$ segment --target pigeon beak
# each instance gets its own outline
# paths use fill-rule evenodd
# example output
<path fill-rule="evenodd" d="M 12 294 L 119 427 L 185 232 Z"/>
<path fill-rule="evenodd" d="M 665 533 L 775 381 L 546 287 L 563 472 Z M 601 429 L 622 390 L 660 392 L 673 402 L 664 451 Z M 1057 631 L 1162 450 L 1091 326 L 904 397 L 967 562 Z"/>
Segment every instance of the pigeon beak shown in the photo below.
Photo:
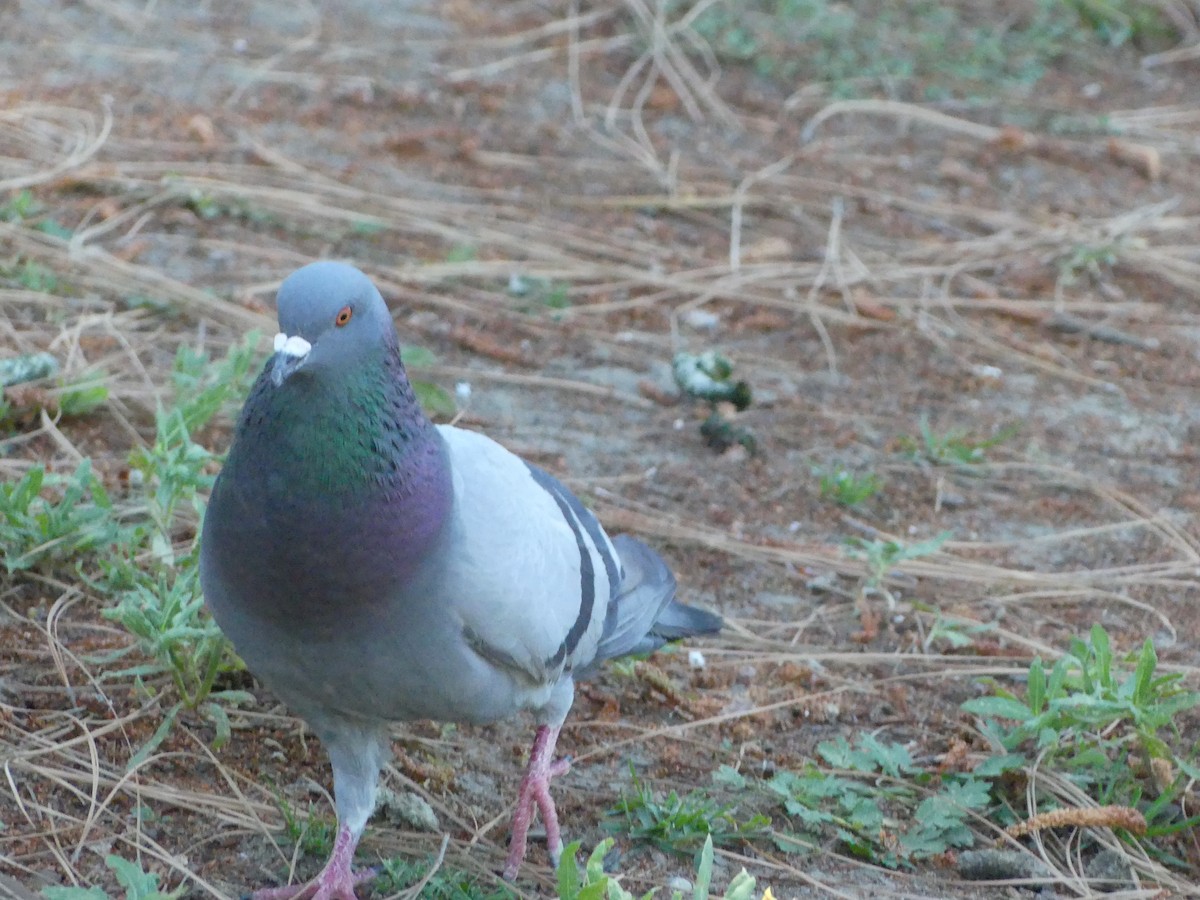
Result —
<path fill-rule="evenodd" d="M 310 342 L 297 335 L 289 336 L 283 333 L 277 333 L 274 339 L 275 354 L 271 374 L 272 381 L 277 388 L 303 363 L 312 348 Z"/>

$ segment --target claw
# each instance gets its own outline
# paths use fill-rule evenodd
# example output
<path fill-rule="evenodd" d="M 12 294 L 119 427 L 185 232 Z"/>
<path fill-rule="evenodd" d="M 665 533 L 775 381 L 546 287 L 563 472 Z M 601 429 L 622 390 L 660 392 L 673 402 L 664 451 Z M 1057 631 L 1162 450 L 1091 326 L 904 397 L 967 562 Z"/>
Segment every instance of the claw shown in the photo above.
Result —
<path fill-rule="evenodd" d="M 372 868 L 353 870 L 351 866 L 357 839 L 351 832 L 348 826 L 340 826 L 330 860 L 316 877 L 307 883 L 260 890 L 252 893 L 252 900 L 357 900 L 354 889 L 359 885 L 376 877 L 377 871 Z"/>

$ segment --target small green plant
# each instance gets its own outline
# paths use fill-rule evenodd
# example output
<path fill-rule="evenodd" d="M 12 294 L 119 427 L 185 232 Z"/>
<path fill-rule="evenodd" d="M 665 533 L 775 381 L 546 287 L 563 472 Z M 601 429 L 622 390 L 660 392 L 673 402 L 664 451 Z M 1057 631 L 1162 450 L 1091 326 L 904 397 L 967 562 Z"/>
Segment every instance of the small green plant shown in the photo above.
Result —
<path fill-rule="evenodd" d="M 1158 732 L 1171 726 L 1177 714 L 1200 704 L 1200 693 L 1183 689 L 1181 673 L 1156 674 L 1157 656 L 1151 639 L 1147 639 L 1132 660 L 1133 669 L 1127 669 L 1115 658 L 1107 632 L 1099 625 L 1093 625 L 1088 640 L 1073 638 L 1066 654 L 1047 671 L 1040 658 L 1035 659 L 1029 669 L 1027 689 L 1024 700 L 997 685 L 994 696 L 966 701 L 964 710 L 986 717 L 988 731 L 1007 750 L 1014 750 L 1029 740 L 1039 748 L 1051 746 L 1059 753 L 1076 748 L 1105 732 L 1104 741 L 1135 742 L 1156 756 L 1169 751 Z M 993 718 L 1016 722 L 1014 726 L 1000 726 Z M 1113 725 L 1122 726 L 1115 734 L 1110 731 Z"/>
<path fill-rule="evenodd" d="M 893 868 L 973 844 L 976 839 L 967 824 L 971 811 L 986 808 L 990 801 L 990 782 L 970 775 L 943 775 L 938 779 L 916 767 L 907 748 L 897 743 L 884 743 L 868 733 L 852 745 L 844 738 L 818 744 L 817 754 L 836 771 L 830 772 L 811 764 L 800 772 L 780 771 L 762 786 L 777 799 L 798 829 L 798 838 L 777 830 L 776 842 L 786 849 L 797 849 L 803 842 L 820 843 L 834 837 L 848 854 Z M 723 768 L 717 778 L 730 785 L 747 784 L 744 776 Z"/>
<path fill-rule="evenodd" d="M 231 726 L 226 708 L 254 700 L 247 691 L 213 689 L 219 675 L 243 668 L 225 637 L 204 609 L 195 555 L 179 560 L 177 567 L 158 566 L 154 575 L 132 566 L 126 567 L 134 585 L 121 592 L 117 605 L 103 611 L 104 617 L 120 623 L 135 639 L 135 645 L 150 661 L 105 673 L 105 679 L 135 678 L 145 693 L 150 693 L 143 679 L 166 675 L 170 680 L 176 701 L 166 709 L 162 722 L 151 739 L 134 754 L 128 766 L 135 768 L 165 739 L 182 709 L 195 710 L 215 727 L 213 746 L 218 749 L 231 737 Z M 107 656 L 106 664 L 125 656 L 133 646 Z"/>
<path fill-rule="evenodd" d="M 159 875 L 152 873 L 147 873 L 138 864 L 111 853 L 105 859 L 106 866 L 113 872 L 118 882 L 125 890 L 125 900 L 175 900 L 187 892 L 187 884 L 181 885 L 168 893 L 158 889 Z M 109 900 L 109 895 L 100 887 L 45 887 L 41 894 L 49 900 Z"/>
<path fill-rule="evenodd" d="M 41 206 L 30 190 L 24 189 L 12 194 L 0 207 L 0 221 L 12 223 L 19 223 L 41 211 Z"/>
<path fill-rule="evenodd" d="M 85 415 L 97 409 L 108 400 L 109 392 L 102 375 L 92 380 L 65 385 L 58 390 L 57 404 L 61 414 L 68 417 Z"/>
<path fill-rule="evenodd" d="M 1147 638 L 1138 652 L 1122 659 L 1113 652 L 1107 631 L 1095 624 L 1087 640 L 1073 638 L 1067 651 L 1048 671 L 1039 657 L 1030 664 L 1024 698 L 996 685 L 992 696 L 968 700 L 961 708 L 981 718 L 980 731 L 1012 766 L 1033 766 L 1059 771 L 1100 803 L 1139 807 L 1150 825 L 1146 835 L 1153 838 L 1197 824 L 1200 818 L 1180 821 L 1173 806 L 1189 781 L 1200 776 L 1194 761 L 1194 740 L 1179 732 L 1178 716 L 1200 705 L 1200 692 L 1185 689 L 1181 673 L 1159 673 L 1153 643 Z M 1147 772 L 1150 760 L 1163 760 L 1175 775 L 1171 785 L 1150 784 Z M 1144 761 L 1139 765 L 1130 764 L 1135 757 Z"/>
<path fill-rule="evenodd" d="M 16 224 L 21 224 L 37 217 L 43 212 L 43 206 L 27 188 L 15 193 L 6 201 L 0 205 L 0 221 Z M 72 234 L 71 230 L 63 226 L 53 218 L 42 218 L 33 225 L 35 229 L 44 233 L 64 239 L 69 238 Z"/>
<path fill-rule="evenodd" d="M 1018 432 L 1018 426 L 1014 425 L 1003 428 L 990 438 L 972 438 L 965 429 L 954 428 L 940 433 L 933 430 L 925 418 L 920 423 L 920 438 L 905 436 L 898 439 L 901 450 L 914 459 L 922 460 L 932 465 L 966 467 L 978 465 L 986 461 L 986 451 L 1008 440 Z"/>
<path fill-rule="evenodd" d="M 453 247 L 446 253 L 445 261 L 449 263 L 462 263 L 475 261 L 478 257 L 478 252 L 477 248 L 471 245 L 460 244 Z"/>
<path fill-rule="evenodd" d="M 372 884 L 372 889 L 382 896 L 402 894 L 427 877 L 419 896 L 424 900 L 514 900 L 518 895 L 505 885 L 484 885 L 475 874 L 441 865 L 429 876 L 430 869 L 439 863 L 436 857 L 430 856 L 420 860 L 395 857 L 383 861 L 380 874 Z"/>
<path fill-rule="evenodd" d="M 1153 3 L 1136 0 L 1067 0 L 1066 5 L 1074 11 L 1082 23 L 1090 28 L 1099 37 L 1111 46 L 1116 47 L 1132 41 L 1141 44 L 1149 42 L 1164 42 L 1175 32 L 1165 15 L 1162 8 Z"/>
<path fill-rule="evenodd" d="M 58 292 L 60 285 L 59 279 L 51 270 L 32 260 L 24 260 L 20 263 L 0 270 L 0 276 L 10 279 L 20 287 L 33 292 L 53 294 Z"/>
<path fill-rule="evenodd" d="M 277 215 L 254 206 L 248 199 L 241 197 L 222 197 L 194 187 L 183 199 L 183 206 L 191 211 L 199 218 L 208 221 L 223 218 L 246 221 L 253 224 L 282 225 L 282 221 Z"/>
<path fill-rule="evenodd" d="M 514 273 L 508 281 L 507 292 L 512 296 L 526 299 L 551 310 L 562 310 L 570 307 L 569 284 L 543 278 L 529 277 Z M 534 306 L 530 304 L 523 310 L 533 310 Z"/>
<path fill-rule="evenodd" d="M 770 821 L 764 816 L 756 814 L 743 821 L 735 816 L 736 806 L 720 806 L 706 792 L 696 791 L 682 797 L 673 790 L 661 800 L 633 774 L 633 793 L 625 795 L 606 815 L 610 818 L 603 827 L 610 832 L 623 832 L 636 842 L 653 846 L 668 852 L 683 855 L 695 854 L 707 839 L 720 846 L 729 846 L 767 837 L 769 833 Z"/>
<path fill-rule="evenodd" d="M 621 885 L 618 877 L 604 873 L 603 860 L 613 847 L 614 839 L 608 838 L 596 846 L 581 869 L 577 859 L 580 843 L 575 841 L 564 849 L 557 871 L 557 900 L 635 900 L 635 896 Z M 691 900 L 709 900 L 713 866 L 713 844 L 711 836 L 706 838 L 698 857 Z M 743 868 L 730 882 L 723 896 L 713 900 L 754 900 L 756 880 Z M 648 900 L 655 896 L 656 889 L 652 889 L 637 900 Z M 682 900 L 681 892 L 673 891 L 671 900 Z"/>
<path fill-rule="evenodd" d="M 119 531 L 110 499 L 99 480 L 93 475 L 90 460 L 84 458 L 71 475 L 48 474 L 42 466 L 34 466 L 18 481 L 0 483 L 0 551 L 5 567 L 10 573 L 43 565 L 60 564 L 101 547 L 117 538 Z"/>
<path fill-rule="evenodd" d="M 150 522 L 150 548 L 155 559 L 171 565 L 175 560 L 174 541 L 176 519 L 181 506 L 191 509 L 197 521 L 203 511 L 199 493 L 210 489 L 216 477 L 212 469 L 217 456 L 192 440 L 184 421 L 184 412 L 178 408 L 157 411 L 155 442 L 148 447 L 134 449 L 129 456 L 131 472 L 136 473 L 144 492 L 145 510 Z"/>
<path fill-rule="evenodd" d="M 951 536 L 951 532 L 945 530 L 934 537 L 918 543 L 908 544 L 898 541 L 874 539 L 869 541 L 858 537 L 847 538 L 845 542 L 849 555 L 864 562 L 865 568 L 863 591 L 880 591 L 891 603 L 895 600 L 883 584 L 890 570 L 902 562 L 930 555 L 939 551 L 943 545 Z"/>
<path fill-rule="evenodd" d="M 859 474 L 840 466 L 835 466 L 829 469 L 818 470 L 820 497 L 846 507 L 857 506 L 876 494 L 882 488 L 882 480 L 873 472 Z"/>
<path fill-rule="evenodd" d="M 939 644 L 944 644 L 955 650 L 966 648 L 975 645 L 977 637 L 982 634 L 995 633 L 996 624 L 965 621 L 946 617 L 939 612 L 932 610 L 935 614 L 934 622 L 922 639 L 922 648 L 926 653 L 933 652 Z M 921 604 L 913 604 L 916 609 L 923 612 L 931 611 L 928 606 Z"/>
<path fill-rule="evenodd" d="M 1094 281 L 1101 282 L 1106 280 L 1106 271 L 1118 263 L 1121 253 L 1128 249 L 1128 239 L 1119 239 L 1109 242 L 1094 244 L 1082 244 L 1075 247 L 1071 252 L 1060 259 L 1058 264 L 1060 285 L 1071 285 L 1076 283 L 1082 274 L 1087 273 Z"/>
<path fill-rule="evenodd" d="M 911 85 L 933 99 L 945 95 L 973 96 L 999 88 L 1024 89 L 1040 80 L 1053 60 L 1086 42 L 1075 13 L 1059 0 L 1038 0 L 1019 25 L 996 16 L 968 16 L 958 7 L 922 0 L 890 8 L 858 0 L 834 3 L 827 0 L 751 0 L 745 3 L 711 3 L 692 25 L 721 59 L 751 66 L 759 76 L 784 82 L 820 82 L 836 97 L 863 96 L 887 85 L 893 92 Z M 793 51 L 803 45 L 802 55 Z"/>
<path fill-rule="evenodd" d="M 252 699 L 241 690 L 213 690 L 220 675 L 242 668 L 229 644 L 203 606 L 198 576 L 196 535 L 203 512 L 202 495 L 210 489 L 215 478 L 216 456 L 190 436 L 249 390 L 258 336 L 251 334 L 215 364 L 205 355 L 184 347 L 178 350 L 171 375 L 175 390 L 175 405 L 157 410 L 155 442 L 129 452 L 131 483 L 140 489 L 140 499 L 129 511 L 136 523 L 126 529 L 118 552 L 100 562 L 98 587 L 118 600 L 102 614 L 121 625 L 134 637 L 134 644 L 105 658 L 108 665 L 138 649 L 147 660 L 106 673 L 108 679 L 133 678 L 140 692 L 152 694 L 149 679 L 167 679 L 163 718 L 156 732 L 132 757 L 128 766 L 136 767 L 165 740 L 181 712 L 193 710 L 214 726 L 214 747 L 223 744 L 232 734 L 227 709 Z M 175 545 L 187 541 L 181 553 Z"/>
<path fill-rule="evenodd" d="M 214 416 L 246 394 L 253 379 L 258 335 L 253 332 L 239 345 L 234 345 L 220 362 L 213 364 L 206 355 L 181 346 L 177 352 L 172 371 L 176 399 L 172 407 L 157 409 L 155 442 L 149 446 L 136 448 L 129 453 L 129 468 L 142 488 L 144 504 L 142 511 L 149 521 L 148 538 L 153 558 L 169 566 L 174 566 L 176 526 L 181 510 L 188 510 L 193 523 L 198 522 L 202 512 L 201 494 L 208 492 L 215 478 L 217 456 L 192 439 L 192 435 L 207 426 Z"/>
<path fill-rule="evenodd" d="M 284 831 L 289 840 L 296 844 L 304 855 L 319 858 L 328 858 L 333 850 L 337 829 L 337 822 L 326 816 L 312 814 L 311 809 L 307 815 L 300 815 L 292 805 L 281 798 L 277 798 L 284 821 Z"/>
<path fill-rule="evenodd" d="M 214 363 L 207 354 L 185 345 L 179 347 L 172 367 L 171 378 L 175 393 L 173 406 L 178 412 L 186 429 L 193 433 L 203 428 L 223 409 L 244 398 L 257 374 L 257 368 L 254 364 L 258 356 L 257 348 L 260 337 L 259 332 L 250 332 L 240 343 L 232 346 L 222 360 Z"/>

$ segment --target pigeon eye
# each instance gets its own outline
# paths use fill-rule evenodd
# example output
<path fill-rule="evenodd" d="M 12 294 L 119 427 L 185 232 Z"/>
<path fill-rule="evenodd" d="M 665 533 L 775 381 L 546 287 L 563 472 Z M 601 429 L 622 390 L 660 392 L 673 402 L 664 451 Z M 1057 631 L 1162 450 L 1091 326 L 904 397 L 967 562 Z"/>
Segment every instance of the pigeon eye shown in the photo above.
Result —
<path fill-rule="evenodd" d="M 353 309 L 349 306 L 345 306 L 339 310 L 335 318 L 335 324 L 337 327 L 341 327 L 347 324 L 350 320 L 353 314 Z"/>

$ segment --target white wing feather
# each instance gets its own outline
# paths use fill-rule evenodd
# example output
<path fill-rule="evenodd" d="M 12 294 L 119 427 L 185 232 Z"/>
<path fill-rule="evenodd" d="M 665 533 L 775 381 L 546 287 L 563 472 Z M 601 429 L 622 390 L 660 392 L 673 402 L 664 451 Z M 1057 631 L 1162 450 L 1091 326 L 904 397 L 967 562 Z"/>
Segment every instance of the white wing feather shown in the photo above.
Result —
<path fill-rule="evenodd" d="M 445 564 L 442 596 L 450 599 L 466 630 L 500 657 L 511 659 L 524 671 L 547 685 L 558 678 L 563 668 L 560 648 L 580 614 L 583 598 L 580 550 L 576 533 L 553 496 L 536 481 L 523 460 L 486 436 L 448 426 L 438 426 L 449 450 L 455 500 L 450 546 L 455 549 Z M 590 662 L 602 631 L 611 590 L 600 553 L 593 539 L 577 524 L 591 563 L 594 599 L 587 627 L 565 662 Z"/>

